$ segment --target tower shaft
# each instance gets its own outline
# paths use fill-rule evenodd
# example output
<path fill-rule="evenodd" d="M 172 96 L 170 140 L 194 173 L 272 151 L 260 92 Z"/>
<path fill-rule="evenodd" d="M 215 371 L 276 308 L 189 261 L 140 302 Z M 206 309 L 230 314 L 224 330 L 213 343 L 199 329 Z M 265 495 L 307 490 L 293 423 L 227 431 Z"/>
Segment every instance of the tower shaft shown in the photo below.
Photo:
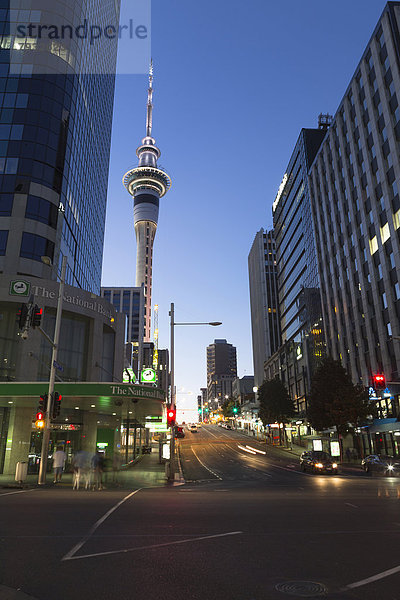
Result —
<path fill-rule="evenodd" d="M 145 221 L 141 220 L 135 223 L 135 230 L 137 246 L 136 261 L 136 287 L 144 286 L 145 308 L 145 321 L 144 341 L 150 341 L 151 333 L 151 316 L 152 294 L 152 267 L 153 245 L 157 227 L 157 224 L 151 221 Z"/>
<path fill-rule="evenodd" d="M 134 224 L 137 246 L 136 271 L 136 287 L 144 286 L 145 307 L 144 324 L 144 341 L 149 342 L 151 334 L 152 269 L 153 255 L 153 245 L 157 227 L 159 207 L 159 199 L 165 195 L 171 184 L 170 176 L 157 166 L 157 161 L 161 154 L 152 135 L 153 87 L 153 63 L 150 67 L 146 119 L 146 136 L 136 151 L 139 161 L 139 166 L 126 173 L 123 180 L 124 185 L 134 200 Z"/>

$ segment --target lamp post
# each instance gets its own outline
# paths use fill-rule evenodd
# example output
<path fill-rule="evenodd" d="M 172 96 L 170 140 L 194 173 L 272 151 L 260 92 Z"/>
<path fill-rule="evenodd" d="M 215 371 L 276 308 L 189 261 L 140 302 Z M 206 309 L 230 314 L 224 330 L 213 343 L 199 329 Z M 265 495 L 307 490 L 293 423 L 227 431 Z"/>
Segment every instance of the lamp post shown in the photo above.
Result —
<path fill-rule="evenodd" d="M 54 392 L 54 388 L 58 350 L 61 321 L 63 298 L 67 260 L 67 256 L 63 256 L 60 278 L 59 291 L 56 315 L 54 338 L 53 342 L 46 336 L 52 345 L 52 353 L 47 402 L 47 409 L 44 418 L 44 423 L 39 473 L 38 480 L 38 485 L 44 485 L 46 482 L 46 475 L 50 434 L 50 428 L 51 418 L 50 414 L 52 405 L 52 397 Z M 44 264 L 51 264 L 49 257 L 42 257 Z"/>
<path fill-rule="evenodd" d="M 174 327 L 177 326 L 208 325 L 213 326 L 218 326 L 222 324 L 222 322 L 181 322 L 179 323 L 175 322 L 174 309 L 174 303 L 171 303 L 169 315 L 170 317 L 170 374 L 171 396 L 171 405 L 176 411 L 176 400 L 174 374 Z M 171 433 L 170 448 L 170 458 L 169 479 L 174 479 L 175 471 L 175 438 L 173 430 Z"/>

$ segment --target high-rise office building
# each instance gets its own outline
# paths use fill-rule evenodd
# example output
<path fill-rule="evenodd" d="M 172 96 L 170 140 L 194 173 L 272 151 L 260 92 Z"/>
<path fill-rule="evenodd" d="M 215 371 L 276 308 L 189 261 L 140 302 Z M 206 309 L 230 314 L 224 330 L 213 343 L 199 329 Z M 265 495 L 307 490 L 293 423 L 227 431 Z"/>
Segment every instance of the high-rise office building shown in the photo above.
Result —
<path fill-rule="evenodd" d="M 50 21 L 59 22 L 62 14 L 63 27 L 73 27 L 77 15 L 104 27 L 119 20 L 119 0 L 97 0 L 90 3 L 85 0 L 70 0 L 67 7 L 63 0 L 54 0 L 45 11 L 38 10 L 42 4 L 27 0 L 23 4 L 24 11 L 1 9 L 0 14 L 0 85 L 2 104 L 0 119 L 0 270 L 7 274 L 30 275 L 47 279 L 56 279 L 63 255 L 68 257 L 66 280 L 68 284 L 99 294 L 101 277 L 116 62 L 118 40 L 108 40 L 106 51 L 84 51 L 88 48 L 74 39 L 53 40 L 49 37 L 15 36 L 14 32 L 20 18 L 33 20 L 36 32 L 40 24 L 48 27 Z M 52 266 L 44 265 L 40 259 L 45 255 L 52 259 Z M 18 6 L 17 1 L 10 3 L 12 9 Z"/>
<path fill-rule="evenodd" d="M 252 336 L 254 373 L 254 386 L 260 387 L 264 380 L 264 363 L 278 348 L 280 344 L 280 330 L 277 285 L 277 274 L 275 241 L 273 237 L 273 231 L 265 232 L 262 228 L 256 235 L 249 254 L 248 259 L 250 301 Z"/>
<path fill-rule="evenodd" d="M 237 369 L 236 348 L 225 339 L 215 339 L 213 344 L 210 344 L 207 348 L 207 396 L 209 404 L 213 402 L 213 408 L 216 404 L 220 404 L 224 401 L 225 396 L 232 397 L 232 383 L 237 375 Z"/>
<path fill-rule="evenodd" d="M 330 115 L 319 115 L 319 129 L 302 129 L 294 149 L 273 205 L 274 236 L 276 243 L 276 252 L 279 308 L 282 342 L 279 352 L 280 356 L 280 377 L 287 387 L 290 395 L 295 401 L 298 411 L 304 411 L 306 407 L 306 395 L 310 387 L 310 378 L 323 352 L 322 318 L 317 260 L 311 213 L 311 204 L 308 180 L 308 170 L 325 135 L 330 122 Z"/>
<path fill-rule="evenodd" d="M 138 288 L 134 287 L 118 288 L 120 287 L 101 287 L 101 296 L 110 302 L 119 313 L 125 314 L 127 318 L 125 342 L 132 345 L 131 359 L 132 363 L 131 365 L 136 375 L 143 363 L 143 359 L 142 355 L 143 351 L 144 327 L 144 296 L 143 286 Z"/>
<path fill-rule="evenodd" d="M 151 64 L 150 71 L 147 107 L 146 134 L 136 152 L 139 159 L 139 166 L 129 171 L 124 177 L 124 184 L 128 191 L 134 197 L 134 224 L 137 243 L 136 266 L 136 287 L 144 285 L 145 303 L 145 342 L 149 342 L 151 333 L 152 268 L 153 256 L 153 245 L 158 221 L 159 201 L 167 192 L 171 184 L 170 177 L 161 169 L 157 167 L 157 161 L 161 154 L 152 135 L 153 87 L 153 69 Z"/>
<path fill-rule="evenodd" d="M 328 351 L 335 359 L 339 359 L 352 376 L 354 382 L 373 387 L 373 374 L 384 373 L 388 390 L 378 401 L 380 416 L 396 418 L 399 412 L 400 374 L 400 208 L 399 184 L 400 178 L 400 34 L 400 2 L 388 2 L 351 80 L 337 111 L 332 124 L 315 158 L 310 171 L 316 238 Z M 387 451 L 378 440 L 374 452 Z"/>

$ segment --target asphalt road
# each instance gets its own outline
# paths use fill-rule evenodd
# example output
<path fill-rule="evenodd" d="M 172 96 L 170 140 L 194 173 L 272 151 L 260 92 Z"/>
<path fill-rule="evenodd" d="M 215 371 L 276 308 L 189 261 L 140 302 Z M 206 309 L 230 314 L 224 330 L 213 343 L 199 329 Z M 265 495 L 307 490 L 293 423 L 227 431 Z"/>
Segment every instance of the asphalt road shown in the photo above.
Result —
<path fill-rule="evenodd" d="M 39 600 L 99 600 L 149 598 L 155 599 L 256 600 L 314 597 L 373 600 L 400 600 L 400 479 L 345 475 L 334 476 L 303 474 L 294 459 L 268 451 L 267 455 L 247 453 L 243 448 L 265 450 L 262 444 L 233 432 L 212 426 L 203 427 L 197 434 L 188 432 L 180 444 L 180 453 L 186 484 L 181 486 L 144 487 L 140 489 L 89 492 L 60 488 L 35 490 L 18 493 L 0 489 L 0 583 Z M 7 597 L 0 586 L 0 600 Z"/>

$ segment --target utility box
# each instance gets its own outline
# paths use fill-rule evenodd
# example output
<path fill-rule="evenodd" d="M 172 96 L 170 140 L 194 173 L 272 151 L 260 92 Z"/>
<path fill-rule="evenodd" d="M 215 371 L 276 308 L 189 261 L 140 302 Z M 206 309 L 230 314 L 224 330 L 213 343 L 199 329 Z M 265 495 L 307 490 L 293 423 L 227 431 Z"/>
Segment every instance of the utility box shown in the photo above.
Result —
<path fill-rule="evenodd" d="M 16 467 L 15 477 L 15 481 L 22 482 L 26 480 L 28 467 L 28 463 L 26 462 L 20 461 L 22 462 L 17 462 Z"/>

